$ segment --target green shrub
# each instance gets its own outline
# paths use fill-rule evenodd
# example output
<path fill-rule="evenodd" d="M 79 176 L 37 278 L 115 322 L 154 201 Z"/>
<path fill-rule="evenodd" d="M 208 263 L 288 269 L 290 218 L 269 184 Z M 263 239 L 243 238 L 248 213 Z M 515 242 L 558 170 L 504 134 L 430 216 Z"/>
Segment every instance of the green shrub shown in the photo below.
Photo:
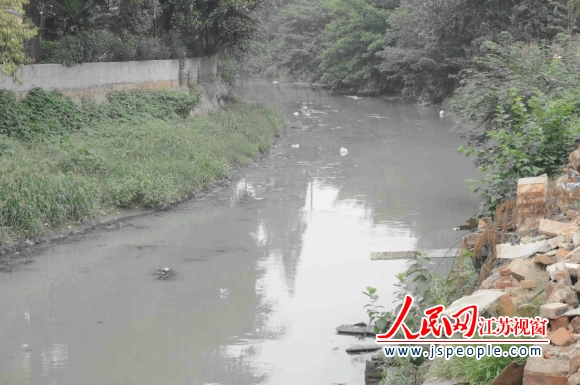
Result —
<path fill-rule="evenodd" d="M 42 40 L 41 39 L 40 44 L 43 60 L 49 57 L 53 56 L 54 52 L 58 50 L 60 46 L 60 42 L 58 41 L 46 41 Z"/>
<path fill-rule="evenodd" d="M 121 32 L 118 36 L 107 30 L 91 30 L 81 32 L 75 35 L 65 37 L 61 42 L 42 42 L 41 47 L 45 62 L 63 64 L 70 66 L 86 62 L 105 62 L 150 60 L 181 59 L 185 58 L 187 52 L 181 40 L 175 35 L 155 38 L 151 37 L 135 36 L 126 31 Z"/>
<path fill-rule="evenodd" d="M 137 60 L 163 60 L 171 58 L 171 52 L 169 48 L 161 38 L 142 37 L 137 40 Z"/>
<path fill-rule="evenodd" d="M 108 95 L 109 102 L 100 104 L 92 102 L 85 102 L 81 107 L 68 98 L 57 92 L 47 92 L 37 88 L 30 91 L 26 98 L 20 101 L 11 93 L 0 91 L 0 134 L 15 137 L 25 141 L 34 138 L 45 138 L 66 135 L 78 130 L 82 127 L 90 127 L 99 122 L 126 122 L 143 122 L 151 118 L 167 120 L 185 118 L 199 101 L 200 94 L 192 90 L 188 93 L 177 91 L 125 91 L 113 92 Z"/>
<path fill-rule="evenodd" d="M 30 139 L 36 136 L 60 135 L 79 128 L 86 122 L 80 108 L 69 98 L 63 96 L 57 92 L 46 92 L 39 88 L 31 90 L 24 100 L 18 102 L 13 94 L 0 90 L 0 134 L 17 137 L 21 139 Z"/>
<path fill-rule="evenodd" d="M 83 31 L 75 35 L 65 37 L 55 49 L 49 54 L 45 52 L 46 57 L 45 61 L 51 63 L 58 63 L 70 66 L 81 63 L 88 62 L 113 61 L 113 51 L 112 47 L 116 44 L 118 45 L 119 38 L 110 32 L 103 30 L 91 30 L 87 31 Z"/>
<path fill-rule="evenodd" d="M 575 148 L 574 140 L 580 136 L 580 64 L 577 59 L 580 48 L 580 43 L 562 35 L 552 43 L 530 44 L 516 43 L 508 33 L 502 35 L 500 43 L 484 42 L 481 47 L 484 54 L 475 60 L 476 67 L 465 72 L 462 85 L 448 103 L 448 107 L 457 113 L 463 124 L 458 131 L 467 144 L 460 150 L 467 155 L 476 154 L 475 165 L 488 174 L 484 180 L 470 182 L 481 185 L 474 190 L 484 199 L 478 215 L 485 216 L 492 214 L 499 202 L 514 197 L 516 193 L 517 179 L 546 173 L 550 176 L 557 174 L 566 162 L 569 152 Z"/>

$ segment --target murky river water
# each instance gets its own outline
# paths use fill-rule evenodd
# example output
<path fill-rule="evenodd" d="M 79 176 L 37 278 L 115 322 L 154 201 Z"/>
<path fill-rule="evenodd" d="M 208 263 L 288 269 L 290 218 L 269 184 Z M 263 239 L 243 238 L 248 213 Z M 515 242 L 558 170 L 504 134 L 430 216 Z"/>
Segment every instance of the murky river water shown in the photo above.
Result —
<path fill-rule="evenodd" d="M 91 233 L 80 241 L 50 246 L 30 264 L 9 273 L 0 273 L 0 385 L 71 385 L 238 384 L 364 384 L 364 357 L 347 355 L 344 348 L 373 342 L 335 334 L 336 325 L 366 321 L 363 305 L 367 304 L 361 292 L 368 285 L 379 287 L 382 303 L 390 307 L 395 274 L 404 270 L 404 261 L 370 261 L 370 252 L 451 247 L 459 234 L 451 230 L 475 212 L 477 200 L 468 192 L 464 179 L 475 175 L 469 160 L 455 153 L 460 141 L 447 131 L 453 121 L 438 118 L 438 111 L 372 98 L 355 99 L 300 87 L 259 82 L 247 84 L 239 93 L 248 100 L 271 103 L 288 113 L 292 124 L 310 126 L 289 130 L 267 157 L 254 166 L 239 171 L 231 188 L 207 199 L 187 202 L 174 210 L 124 221 L 121 229 Z M 157 280 L 154 271 L 167 266 L 177 273 L 170 281 Z M 309 116 L 301 111 L 303 101 L 312 109 Z M 348 150 L 346 157 L 339 154 L 341 146 Z"/>

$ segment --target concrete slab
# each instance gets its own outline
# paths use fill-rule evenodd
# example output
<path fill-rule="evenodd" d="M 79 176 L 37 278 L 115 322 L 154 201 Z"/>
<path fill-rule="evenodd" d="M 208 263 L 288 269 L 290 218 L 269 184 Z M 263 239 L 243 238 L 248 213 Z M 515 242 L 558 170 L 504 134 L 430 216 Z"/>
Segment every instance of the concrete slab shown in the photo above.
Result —
<path fill-rule="evenodd" d="M 545 253 L 551 249 L 547 241 L 545 240 L 524 244 L 513 245 L 506 243 L 497 245 L 497 259 L 503 259 L 527 258 L 537 253 Z"/>
<path fill-rule="evenodd" d="M 580 308 L 576 308 L 578 309 L 574 309 L 570 310 L 563 314 L 565 316 L 569 317 L 580 316 Z"/>
<path fill-rule="evenodd" d="M 371 260 L 391 260 L 406 259 L 412 255 L 413 250 L 406 251 L 401 251 L 379 252 L 371 252 Z M 431 250 L 416 250 L 421 253 L 425 255 L 430 258 L 454 258 L 460 249 L 433 249 Z"/>
<path fill-rule="evenodd" d="M 499 300 L 499 298 L 506 294 L 503 290 L 489 289 L 486 290 L 481 290 L 477 291 L 471 295 L 462 297 L 454 302 L 448 307 L 443 311 L 442 315 L 450 316 L 465 306 L 469 306 L 477 303 L 480 313 L 484 311 L 491 307 L 495 303 Z"/>

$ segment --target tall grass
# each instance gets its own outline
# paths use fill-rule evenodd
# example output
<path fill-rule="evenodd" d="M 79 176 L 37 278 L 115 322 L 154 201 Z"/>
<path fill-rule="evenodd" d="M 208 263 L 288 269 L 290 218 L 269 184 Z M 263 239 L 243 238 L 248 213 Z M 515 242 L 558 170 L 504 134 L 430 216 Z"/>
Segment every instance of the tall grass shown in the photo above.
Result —
<path fill-rule="evenodd" d="M 513 362 L 523 363 L 527 357 L 507 357 L 483 356 L 478 360 L 474 357 L 453 357 L 448 360 L 441 359 L 435 361 L 434 373 L 445 378 L 460 380 L 473 385 L 488 385 L 495 380 L 500 373 Z M 502 352 L 509 349 L 512 345 L 500 345 Z"/>
<path fill-rule="evenodd" d="M 114 207 L 133 207 L 137 205 L 154 208 L 162 208 L 181 200 L 218 179 L 226 177 L 235 166 L 248 164 L 252 159 L 268 150 L 274 137 L 282 132 L 285 123 L 281 114 L 270 108 L 233 101 L 229 106 L 205 115 L 181 119 L 174 116 L 167 120 L 155 118 L 157 112 L 154 108 L 148 119 L 140 119 L 138 123 L 129 119 L 135 112 L 128 112 L 127 122 L 106 115 L 101 123 L 95 123 L 70 131 L 67 135 L 34 137 L 29 140 L 20 140 L 17 136 L 0 135 L 0 240 L 4 242 L 41 235 L 47 227 L 70 221 L 80 221 Z M 94 106 L 92 112 L 100 108 L 110 112 L 111 108 Z"/>

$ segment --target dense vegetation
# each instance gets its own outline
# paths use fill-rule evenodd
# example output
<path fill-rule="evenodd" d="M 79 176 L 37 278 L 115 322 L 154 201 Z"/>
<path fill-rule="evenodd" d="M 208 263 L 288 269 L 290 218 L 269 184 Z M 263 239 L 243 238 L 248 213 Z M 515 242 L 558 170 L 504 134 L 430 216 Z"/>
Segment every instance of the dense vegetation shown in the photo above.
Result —
<path fill-rule="evenodd" d="M 466 143 L 461 150 L 467 155 L 475 155 L 475 165 L 488 174 L 484 181 L 472 181 L 483 200 L 478 215 L 491 215 L 498 203 L 515 195 L 516 180 L 521 177 L 540 175 L 545 172 L 552 176 L 559 174 L 576 139 L 580 138 L 578 100 L 578 64 L 579 47 L 576 33 L 579 26 L 580 0 L 313 0 L 278 1 L 278 13 L 262 18 L 264 24 L 261 55 L 252 55 L 246 62 L 255 73 L 293 81 L 323 82 L 332 88 L 370 94 L 399 93 L 423 103 L 442 103 L 460 117 L 463 124 L 456 129 Z"/>
<path fill-rule="evenodd" d="M 40 235 L 50 226 L 82 220 L 115 207 L 163 207 L 180 200 L 215 181 L 228 176 L 233 166 L 246 164 L 258 155 L 267 151 L 273 137 L 281 132 L 285 123 L 280 114 L 271 109 L 239 102 L 230 103 L 228 107 L 203 116 L 189 117 L 190 108 L 199 101 L 197 92 L 185 94 L 178 91 L 120 92 L 109 94 L 109 103 L 76 105 L 69 98 L 37 89 L 21 102 L 8 93 L 0 93 L 0 242 Z"/>
<path fill-rule="evenodd" d="M 22 42 L 33 37 L 36 33 L 35 29 L 27 23 L 21 23 L 23 12 L 22 6 L 25 0 L 0 0 L 0 74 L 13 74 L 18 67 L 27 62 L 27 56 L 24 48 Z"/>
<path fill-rule="evenodd" d="M 222 52 L 237 57 L 251 48 L 258 31 L 258 21 L 253 18 L 254 13 L 263 8 L 267 0 L 58 0 L 0 0 L 0 65 L 3 73 L 14 74 L 18 66 L 32 60 L 70 65 L 90 61 L 114 61 L 147 60 L 207 56 Z M 25 40 L 30 59 L 26 55 L 22 45 Z M 21 13 L 26 17 L 22 23 Z"/>
<path fill-rule="evenodd" d="M 482 55 L 475 59 L 473 68 L 467 71 L 462 85 L 446 104 L 464 121 L 473 124 L 461 126 L 458 131 L 467 144 L 462 150 L 467 155 L 476 154 L 476 166 L 488 174 L 483 184 L 477 188 L 483 200 L 480 213 L 490 215 L 500 200 L 515 196 L 518 178 L 540 175 L 544 173 L 553 176 L 559 176 L 570 152 L 576 147 L 575 142 L 580 136 L 580 63 L 578 59 L 580 52 L 580 41 L 567 35 L 560 35 L 551 42 L 546 41 L 528 44 L 514 41 L 512 36 L 507 33 L 500 36 L 497 43 L 489 41 L 481 45 Z"/>
<path fill-rule="evenodd" d="M 440 103 L 451 94 L 458 84 L 463 70 L 470 67 L 484 41 L 496 41 L 502 32 L 509 32 L 515 40 L 527 43 L 541 39 L 551 39 L 559 32 L 571 33 L 575 30 L 580 4 L 577 0 L 491 0 L 487 1 L 465 0 L 287 0 L 278 3 L 279 10 L 276 16 L 264 17 L 263 64 L 275 64 L 281 76 L 291 80 L 321 80 L 335 88 L 352 88 L 365 92 L 378 92 L 391 91 L 400 92 L 424 101 Z"/>

